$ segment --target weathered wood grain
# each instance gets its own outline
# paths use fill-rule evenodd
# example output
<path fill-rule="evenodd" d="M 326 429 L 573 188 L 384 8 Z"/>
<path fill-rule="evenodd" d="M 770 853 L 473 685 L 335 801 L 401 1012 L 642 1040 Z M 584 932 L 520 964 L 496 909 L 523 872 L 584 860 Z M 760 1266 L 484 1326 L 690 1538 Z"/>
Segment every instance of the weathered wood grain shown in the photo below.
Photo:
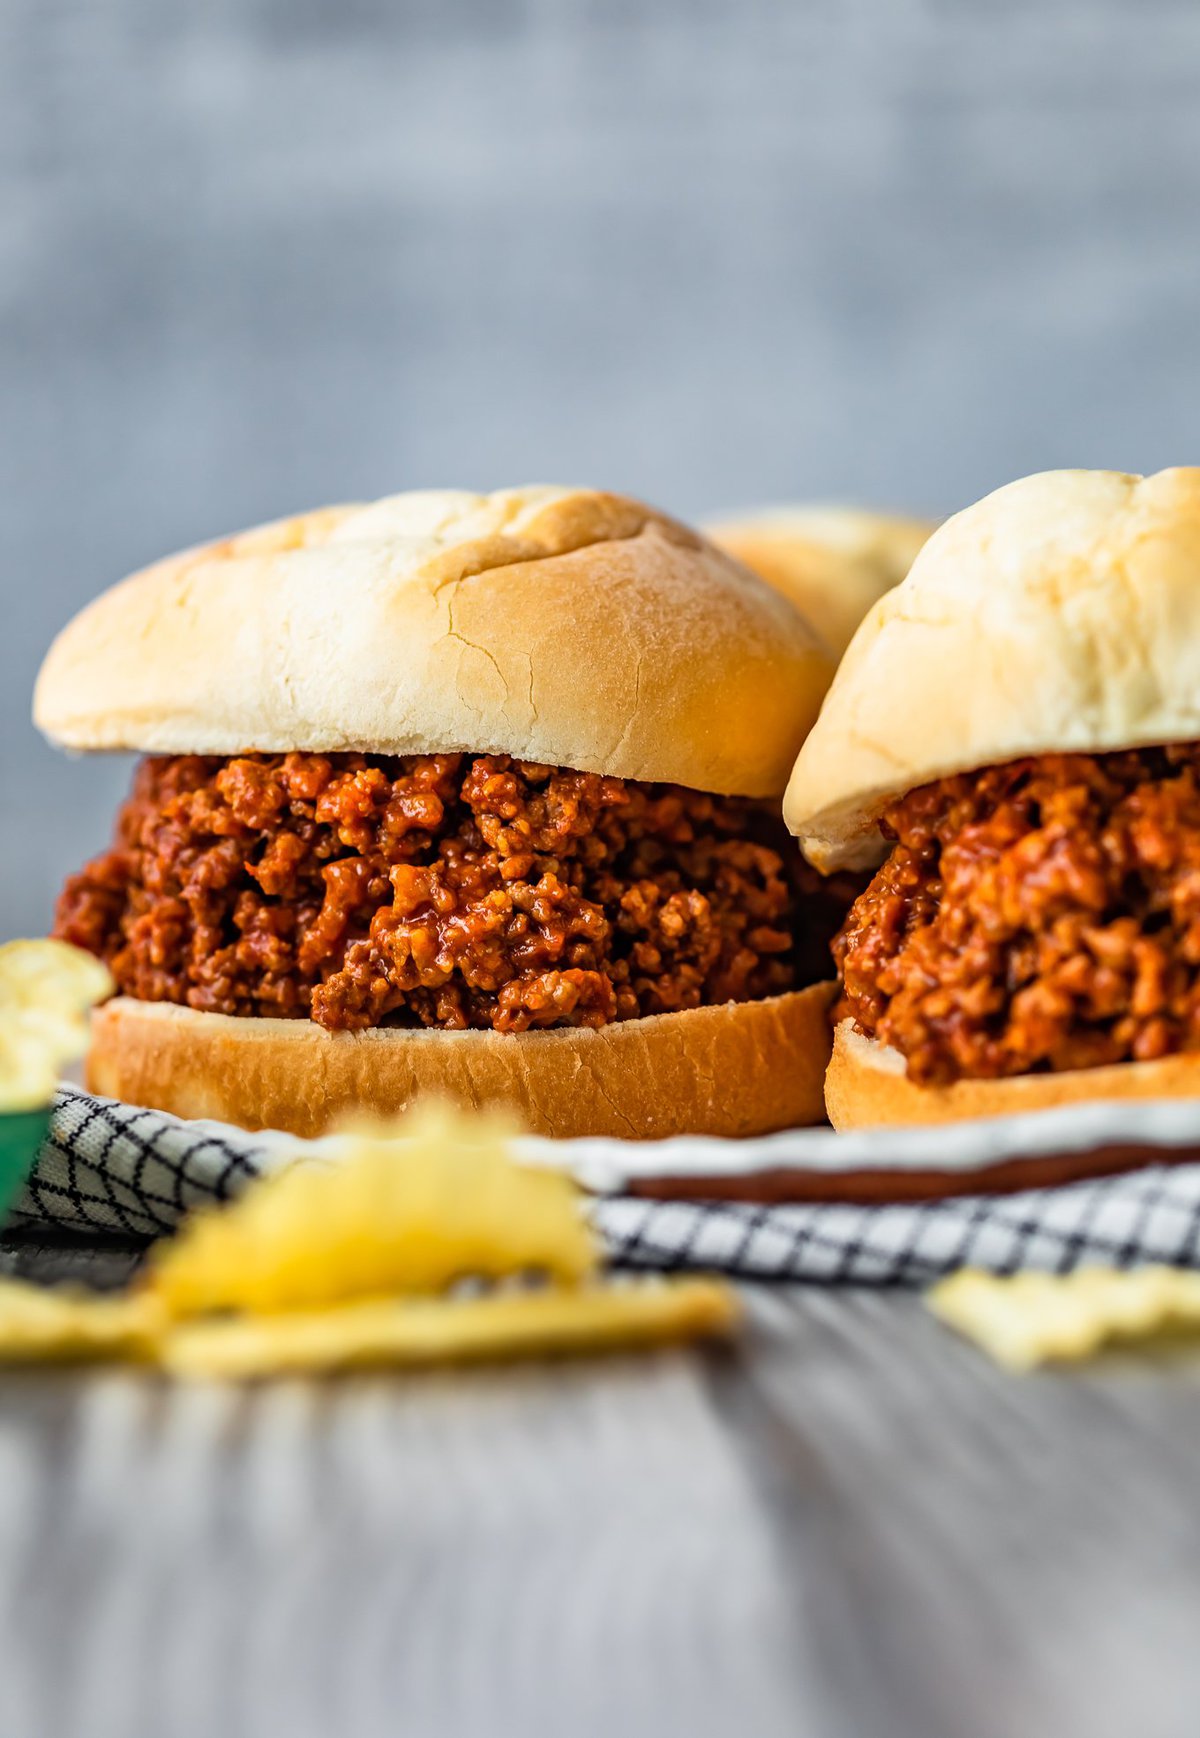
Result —
<path fill-rule="evenodd" d="M 1182 1735 L 1193 1731 L 1200 1694 L 1200 1654 L 1190 1641 L 1200 1588 L 1200 1512 L 1195 1501 L 1195 1461 L 1200 1442 L 1200 1386 L 1194 1353 L 1166 1365 L 1141 1358 L 1112 1359 L 1083 1371 L 1009 1377 L 939 1327 L 910 1295 L 790 1290 L 762 1300 L 762 1334 L 736 1380 L 743 1441 L 796 1468 L 790 1488 L 781 1487 L 776 1513 L 795 1537 L 819 1510 L 818 1550 L 838 1600 L 824 1622 L 826 1655 L 850 1729 L 952 1738 L 1051 1733 Z"/>
<path fill-rule="evenodd" d="M 26 1738 L 79 1733 L 91 1738 L 330 1738 L 628 1734 L 862 1735 L 866 1738 L 1035 1738 L 1042 1733 L 1192 1738 L 1199 1692 L 1200 1514 L 1195 1498 L 1200 1396 L 1194 1359 L 1166 1369 L 1128 1359 L 1081 1374 L 1009 1379 L 945 1332 L 906 1294 L 760 1288 L 752 1294 L 753 1330 L 741 1350 L 409 1379 L 361 1378 L 317 1387 L 293 1381 L 251 1391 L 171 1387 L 132 1372 L 0 1376 L 0 1730 Z M 25 1269 L 64 1274 L 82 1258 L 64 1250 L 20 1256 Z M 97 1258 L 111 1279 L 126 1257 Z"/>

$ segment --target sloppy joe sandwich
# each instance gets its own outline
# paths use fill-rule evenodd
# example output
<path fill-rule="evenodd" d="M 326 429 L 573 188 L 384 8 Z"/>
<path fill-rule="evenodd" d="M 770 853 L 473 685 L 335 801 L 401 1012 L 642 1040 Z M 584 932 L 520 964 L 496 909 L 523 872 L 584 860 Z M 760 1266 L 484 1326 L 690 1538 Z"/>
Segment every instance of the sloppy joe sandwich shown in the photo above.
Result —
<path fill-rule="evenodd" d="M 313 513 L 183 554 L 133 576 L 84 609 L 53 645 L 38 680 L 34 716 L 48 736 L 69 749 L 143 751 L 111 848 L 68 880 L 54 930 L 108 962 L 120 994 L 98 1013 L 88 1072 L 94 1091 L 171 1111 L 312 1135 L 354 1111 L 394 1113 L 424 1094 L 509 1107 L 531 1131 L 552 1134 L 754 1133 L 821 1118 L 832 969 L 827 946 L 851 895 L 803 865 L 781 822 L 780 793 L 831 674 L 829 658 L 795 608 L 684 525 L 634 501 L 594 491 L 538 488 L 489 495 L 431 491 Z"/>
<path fill-rule="evenodd" d="M 934 529 L 932 522 L 842 507 L 795 506 L 769 509 L 715 523 L 707 529 L 713 540 L 796 604 L 822 638 L 833 656 L 840 658 L 866 612 L 877 599 L 905 577 L 917 553 Z"/>
<path fill-rule="evenodd" d="M 1087 1099 L 1200 1095 L 1200 469 L 1173 469 L 1147 477 L 1068 470 L 1029 477 L 1000 490 L 943 524 L 920 553 L 906 581 L 875 605 L 855 637 L 790 780 L 784 812 L 809 861 L 826 871 L 876 867 L 834 942 L 840 983 L 826 1105 L 836 1127 L 947 1121 Z"/>

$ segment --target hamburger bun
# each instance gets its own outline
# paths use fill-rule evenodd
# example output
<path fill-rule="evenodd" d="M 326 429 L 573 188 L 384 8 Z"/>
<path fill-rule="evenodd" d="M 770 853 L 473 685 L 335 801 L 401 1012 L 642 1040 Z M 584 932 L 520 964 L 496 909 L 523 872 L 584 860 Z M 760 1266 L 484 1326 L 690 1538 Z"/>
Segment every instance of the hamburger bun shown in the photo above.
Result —
<path fill-rule="evenodd" d="M 798 612 L 733 559 L 678 522 L 624 497 L 579 489 L 529 488 L 484 495 L 448 491 L 402 494 L 368 506 L 328 508 L 176 556 L 132 576 L 87 606 L 54 641 L 36 684 L 34 719 L 49 739 L 68 749 L 214 754 L 357 751 L 398 756 L 473 750 L 644 781 L 670 781 L 721 794 L 778 797 L 833 672 L 829 657 Z"/>
<path fill-rule="evenodd" d="M 1200 738 L 1200 634 L 1195 630 L 1200 563 L 1200 468 L 1179 468 L 1144 478 L 1108 471 L 1051 471 L 1014 482 L 944 522 L 919 553 L 907 578 L 873 606 L 850 644 L 816 726 L 799 754 L 785 800 L 785 818 L 809 860 L 822 870 L 873 866 L 886 854 L 877 824 L 880 811 L 896 796 L 946 775 L 1049 752 L 1096 753 Z"/>
<path fill-rule="evenodd" d="M 944 1087 L 923 1087 L 908 1079 L 904 1057 L 897 1051 L 859 1033 L 848 1018 L 837 1023 L 825 1086 L 825 1106 L 830 1121 L 837 1131 L 890 1126 L 929 1126 L 978 1118 L 1007 1116 L 1091 1101 L 1200 1097 L 1200 1054 L 1173 1055 L 1154 1061 L 1121 1063 L 1093 1068 L 1012 1076 L 1001 1079 L 962 1079 Z"/>
<path fill-rule="evenodd" d="M 840 658 L 866 612 L 877 599 L 905 577 L 917 553 L 934 529 L 932 522 L 838 507 L 778 507 L 715 523 L 707 528 L 714 542 L 749 567 L 799 608 L 823 639 L 832 656 Z"/>
<path fill-rule="evenodd" d="M 427 1095 L 506 1109 L 531 1133 L 567 1138 L 594 1135 L 654 1139 L 684 1133 L 735 1137 L 755 1135 L 823 1120 L 822 1083 L 830 1045 L 828 1008 L 833 986 L 822 984 L 779 997 L 626 1020 L 596 1029 L 560 1029 L 509 1035 L 486 1031 L 375 1028 L 360 1032 L 329 1032 L 309 1021 L 233 1017 L 119 997 L 96 1011 L 85 1079 L 93 1092 L 179 1115 L 315 1136 L 354 1114 L 394 1115 Z"/>

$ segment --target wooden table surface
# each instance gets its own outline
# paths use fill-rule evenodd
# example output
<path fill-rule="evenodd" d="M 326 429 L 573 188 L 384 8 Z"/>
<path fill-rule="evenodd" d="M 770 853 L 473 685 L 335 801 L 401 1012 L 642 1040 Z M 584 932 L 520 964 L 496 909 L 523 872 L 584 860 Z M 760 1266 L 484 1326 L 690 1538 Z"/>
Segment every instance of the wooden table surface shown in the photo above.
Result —
<path fill-rule="evenodd" d="M 751 1327 L 741 1348 L 434 1376 L 278 1383 L 251 1390 L 169 1385 L 135 1372 L 8 1373 L 0 1377 L 0 1724 L 4 1738 L 453 1738 L 831 1735 L 870 1738 L 1194 1738 L 1200 1723 L 1200 1366 L 1190 1352 L 1165 1364 L 1127 1357 L 1079 1372 L 1008 1378 L 939 1327 L 906 1292 L 751 1287 Z M 112 1277 L 123 1257 L 23 1249 L 4 1257 L 9 1270 Z"/>

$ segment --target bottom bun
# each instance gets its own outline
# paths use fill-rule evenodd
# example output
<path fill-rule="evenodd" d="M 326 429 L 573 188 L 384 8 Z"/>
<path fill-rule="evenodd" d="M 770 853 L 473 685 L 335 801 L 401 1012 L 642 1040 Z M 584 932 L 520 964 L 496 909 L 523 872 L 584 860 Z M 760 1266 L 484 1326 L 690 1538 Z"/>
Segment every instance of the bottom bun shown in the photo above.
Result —
<path fill-rule="evenodd" d="M 229 1016 L 118 997 L 96 1011 L 86 1074 L 88 1088 L 101 1095 L 191 1118 L 217 1119 L 249 1129 L 275 1128 L 308 1138 L 356 1114 L 395 1115 L 425 1096 L 508 1110 L 529 1133 L 566 1138 L 597 1135 L 654 1140 L 682 1133 L 746 1137 L 824 1120 L 823 1081 L 830 1048 L 828 1010 L 834 986 L 822 983 L 784 996 L 634 1019 L 595 1029 L 562 1029 L 514 1035 L 483 1031 L 384 1028 L 332 1033 L 309 1021 Z"/>
<path fill-rule="evenodd" d="M 902 1054 L 858 1033 L 849 1019 L 837 1024 L 825 1086 L 825 1103 L 829 1120 L 838 1131 L 902 1125 L 933 1125 L 970 1119 L 1013 1115 L 1087 1101 L 1200 1097 L 1200 1054 L 1178 1055 L 1147 1062 L 1132 1062 L 1086 1069 L 988 1079 L 964 1079 L 943 1087 L 923 1087 L 909 1080 Z"/>

